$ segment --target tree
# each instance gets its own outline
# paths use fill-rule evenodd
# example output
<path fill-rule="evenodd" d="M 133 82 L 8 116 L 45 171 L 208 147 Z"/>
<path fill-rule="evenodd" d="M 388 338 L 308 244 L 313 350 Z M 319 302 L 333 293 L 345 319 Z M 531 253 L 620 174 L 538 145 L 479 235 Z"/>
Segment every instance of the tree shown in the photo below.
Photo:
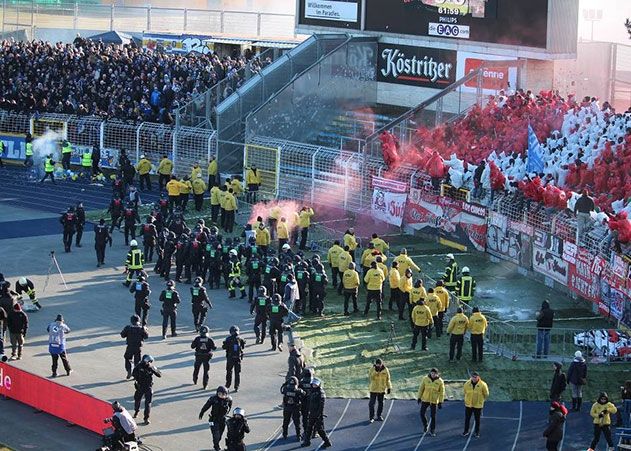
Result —
<path fill-rule="evenodd" d="M 628 17 L 625 22 L 625 26 L 629 35 L 631 40 L 631 21 Z"/>

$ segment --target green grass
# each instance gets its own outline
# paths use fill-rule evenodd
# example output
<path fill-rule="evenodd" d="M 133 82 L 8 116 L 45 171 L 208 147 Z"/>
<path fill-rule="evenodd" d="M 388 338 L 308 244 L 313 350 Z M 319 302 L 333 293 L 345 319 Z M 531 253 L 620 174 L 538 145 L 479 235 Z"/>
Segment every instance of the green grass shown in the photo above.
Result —
<path fill-rule="evenodd" d="M 368 370 L 376 357 L 383 358 L 390 370 L 393 381 L 393 396 L 402 399 L 415 399 L 421 379 L 433 367 L 438 367 L 446 382 L 447 395 L 449 399 L 462 399 L 462 383 L 468 378 L 471 371 L 478 371 L 489 385 L 492 400 L 547 400 L 552 371 L 552 362 L 528 362 L 487 354 L 484 363 L 474 365 L 470 360 L 471 352 L 469 343 L 465 341 L 462 361 L 453 363 L 448 362 L 449 336 L 443 335 L 440 339 L 434 338 L 429 341 L 429 352 L 420 351 L 420 342 L 415 351 L 410 350 L 411 334 L 408 321 L 399 321 L 396 313 L 386 312 L 383 321 L 376 321 L 374 308 L 367 320 L 360 314 L 343 317 L 343 298 L 329 289 L 326 301 L 326 316 L 322 318 L 310 316 L 305 317 L 295 328 L 308 349 L 306 353 L 308 363 L 316 368 L 317 373 L 324 381 L 328 395 L 335 397 L 363 398 L 367 396 Z M 624 381 L 631 378 L 631 366 L 623 363 L 608 364 L 590 364 L 585 399 L 594 399 L 601 390 L 607 391 L 615 397 Z M 399 353 L 392 348 L 386 349 L 392 321 L 398 337 L 395 342 L 399 347 Z M 594 327 L 594 321 L 606 324 L 603 319 L 570 321 L 570 327 Z M 588 317 L 589 311 L 573 308 L 566 311 Z M 571 356 L 576 349 L 568 343 L 565 355 Z M 366 297 L 361 289 L 359 303 L 361 311 Z M 534 343 L 525 339 L 524 346 L 534 350 Z M 553 341 L 552 349 L 559 345 Z"/>

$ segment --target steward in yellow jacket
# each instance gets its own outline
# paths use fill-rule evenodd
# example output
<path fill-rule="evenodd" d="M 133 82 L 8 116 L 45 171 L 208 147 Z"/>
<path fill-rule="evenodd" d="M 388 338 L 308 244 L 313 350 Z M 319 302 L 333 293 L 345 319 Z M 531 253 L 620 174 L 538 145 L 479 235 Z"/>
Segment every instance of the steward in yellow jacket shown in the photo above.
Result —
<path fill-rule="evenodd" d="M 417 279 L 415 282 L 413 287 L 410 293 L 410 301 L 409 299 L 410 304 L 415 305 L 419 300 L 423 300 L 427 298 L 427 293 L 424 287 L 421 279 Z"/>
<path fill-rule="evenodd" d="M 311 224 L 311 219 L 314 215 L 314 212 L 312 208 L 305 206 L 301 210 L 299 214 L 298 223 L 300 230 L 300 236 L 299 249 L 305 251 L 308 237 L 308 231 Z"/>
<path fill-rule="evenodd" d="M 385 252 L 390 249 L 388 244 L 375 233 L 374 233 L 370 242 L 373 243 L 375 249 L 379 250 L 382 254 L 383 254 L 387 253 Z"/>
<path fill-rule="evenodd" d="M 218 173 L 218 165 L 216 160 L 214 156 L 211 156 L 209 160 L 208 167 L 207 166 L 208 178 L 208 186 L 212 188 L 213 187 L 218 185 L 217 175 Z"/>
<path fill-rule="evenodd" d="M 463 310 L 459 307 L 456 314 L 451 319 L 448 325 L 447 332 L 450 336 L 449 357 L 450 362 L 453 362 L 455 352 L 457 347 L 457 352 L 456 356 L 457 360 L 460 360 L 462 355 L 462 348 L 464 340 L 464 335 L 469 327 L 469 319 L 463 314 Z"/>
<path fill-rule="evenodd" d="M 395 261 L 397 261 L 399 266 L 399 271 L 402 276 L 404 275 L 407 269 L 412 269 L 418 272 L 420 271 L 420 269 L 407 254 L 407 250 L 404 248 L 400 250 L 400 255 L 395 258 Z"/>
<path fill-rule="evenodd" d="M 340 245 L 340 241 L 336 240 L 333 245 L 329 249 L 327 253 L 327 260 L 331 267 L 332 273 L 332 283 L 334 288 L 337 289 L 338 285 L 338 277 L 341 278 L 341 274 L 339 270 L 339 256 L 344 250 Z"/>
<path fill-rule="evenodd" d="M 191 170 L 190 179 L 194 181 L 195 180 L 198 178 L 197 176 L 202 174 L 202 170 L 198 163 L 194 163 L 194 164 Z"/>
<path fill-rule="evenodd" d="M 355 269 L 355 264 L 351 262 L 348 266 L 348 268 L 343 274 L 341 278 L 341 285 L 343 286 L 344 304 L 344 315 L 349 317 L 349 301 L 352 300 L 353 306 L 353 313 L 359 312 L 357 303 L 358 297 L 358 289 L 360 282 L 359 275 Z"/>
<path fill-rule="evenodd" d="M 411 320 L 413 327 L 413 337 L 411 347 L 414 350 L 416 346 L 419 334 L 421 334 L 421 340 L 422 350 L 427 351 L 427 339 L 429 335 L 429 330 L 433 323 L 431 312 L 421 299 L 412 310 Z"/>
<path fill-rule="evenodd" d="M 384 395 L 391 393 L 392 387 L 390 374 L 388 368 L 383 363 L 382 359 L 376 359 L 374 365 L 369 371 L 369 391 L 370 395 L 369 406 L 369 417 L 371 424 L 374 420 L 383 421 L 382 415 Z M 375 418 L 375 412 L 374 410 L 375 402 L 377 402 L 377 413 Z"/>
<path fill-rule="evenodd" d="M 401 296 L 399 305 L 397 304 L 398 308 L 399 320 L 404 320 L 403 316 L 406 305 L 408 309 L 408 316 L 411 317 L 411 312 L 414 305 L 409 302 L 410 298 L 410 294 L 413 287 L 413 283 L 412 274 L 411 270 L 408 268 L 404 275 L 400 278 L 399 289 Z M 393 264 L 394 269 L 394 263 L 399 263 L 395 261 Z"/>
<path fill-rule="evenodd" d="M 260 223 L 256 231 L 256 237 L 255 239 L 256 245 L 262 247 L 264 252 L 271 243 L 271 237 L 268 229 L 264 223 Z"/>
<path fill-rule="evenodd" d="M 339 254 L 337 258 L 338 266 L 338 270 L 339 274 L 343 274 L 343 273 L 348 267 L 352 260 L 351 256 L 346 247 Z M 338 287 L 338 294 L 341 294 L 342 286 L 341 283 Z"/>
<path fill-rule="evenodd" d="M 357 249 L 358 245 L 355 235 L 354 228 L 350 227 L 345 233 L 343 237 L 343 240 L 345 247 L 348 246 L 350 255 L 351 254 L 353 261 L 355 261 L 355 250 Z"/>
<path fill-rule="evenodd" d="M 425 431 L 429 430 L 430 436 L 435 436 L 436 416 L 436 410 L 442 408 L 442 404 L 445 398 L 445 391 L 444 382 L 436 368 L 432 368 L 428 375 L 424 376 L 421 382 L 417 396 L 417 402 L 421 405 L 420 414 Z M 428 424 L 426 413 L 428 406 L 430 409 L 430 424 Z"/>
<path fill-rule="evenodd" d="M 442 320 L 439 321 L 438 313 L 441 306 L 440 300 L 434 293 L 434 289 L 429 287 L 427 296 L 425 299 L 425 303 L 431 311 L 434 323 L 434 327 L 436 330 L 436 336 L 439 337 L 442 335 Z M 429 336 L 431 339 L 431 330 Z"/>
<path fill-rule="evenodd" d="M 159 178 L 159 190 L 162 191 L 163 187 L 167 184 L 171 177 L 173 169 L 173 162 L 169 159 L 167 155 L 164 155 L 158 166 L 157 171 Z"/>
<path fill-rule="evenodd" d="M 591 406 L 590 414 L 593 420 L 593 424 L 597 426 L 611 426 L 611 415 L 617 413 L 617 409 L 615 405 L 610 402 L 606 392 L 601 392 L 596 402 Z M 591 448 L 595 450 L 598 443 L 592 443 Z"/>
<path fill-rule="evenodd" d="M 364 280 L 367 285 L 367 291 L 366 306 L 364 312 L 364 316 L 367 316 L 370 309 L 370 305 L 374 300 L 377 310 L 377 320 L 381 319 L 382 309 L 382 296 L 383 284 L 385 280 L 385 276 L 381 270 L 377 268 L 377 262 L 372 262 L 371 267 L 365 275 Z"/>
<path fill-rule="evenodd" d="M 388 275 L 390 289 L 389 310 L 392 312 L 395 305 L 398 308 L 400 300 L 402 295 L 399 288 L 401 277 L 397 269 L 398 264 L 394 261 Z"/>
<path fill-rule="evenodd" d="M 470 379 L 463 385 L 465 410 L 465 422 L 463 436 L 469 435 L 469 431 L 471 416 L 473 415 L 475 419 L 475 426 L 474 433 L 476 437 L 479 437 L 481 416 L 485 401 L 489 396 L 489 390 L 487 384 L 482 380 L 477 372 L 473 372 Z"/>
<path fill-rule="evenodd" d="M 487 320 L 480 312 L 478 307 L 474 307 L 472 310 L 473 313 L 469 319 L 469 329 L 471 333 L 472 361 L 475 362 L 477 361 L 482 362 L 483 358 L 484 332 L 485 333 L 487 325 Z"/>
<path fill-rule="evenodd" d="M 438 280 L 434 289 L 434 293 L 438 296 L 441 301 L 441 308 L 439 312 L 443 314 L 448 310 L 450 302 L 450 294 L 448 290 L 444 286 L 442 280 Z"/>

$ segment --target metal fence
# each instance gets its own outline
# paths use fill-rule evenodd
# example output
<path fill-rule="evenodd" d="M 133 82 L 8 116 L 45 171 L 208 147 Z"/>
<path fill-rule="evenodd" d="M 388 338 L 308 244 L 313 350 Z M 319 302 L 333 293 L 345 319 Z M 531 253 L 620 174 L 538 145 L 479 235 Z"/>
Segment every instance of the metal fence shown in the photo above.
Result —
<path fill-rule="evenodd" d="M 0 135 L 17 136 L 31 132 L 36 139 L 49 131 L 57 133 L 60 137 L 66 139 L 74 146 L 98 146 L 102 150 L 116 157 L 121 150 L 125 150 L 132 161 L 137 162 L 143 154 L 157 164 L 164 154 L 170 156 L 174 163 L 174 172 L 179 175 L 187 174 L 193 164 L 198 163 L 205 169 L 210 155 L 217 155 L 216 131 L 201 128 L 183 127 L 154 123 L 134 123 L 116 120 L 106 121 L 98 117 L 57 114 L 29 115 L 0 110 Z M 111 163 L 115 166 L 117 158 L 113 158 Z"/>
<path fill-rule="evenodd" d="M 2 32 L 9 32 L 25 28 L 36 34 L 37 28 L 50 28 L 54 29 L 108 31 L 116 30 L 134 32 L 138 31 L 209 34 L 218 33 L 263 38 L 285 38 L 294 37 L 295 15 L 263 12 L 177 8 L 163 8 L 148 6 L 131 6 L 87 4 L 75 2 L 57 3 L 45 5 L 34 2 L 14 2 L 2 0 Z"/>

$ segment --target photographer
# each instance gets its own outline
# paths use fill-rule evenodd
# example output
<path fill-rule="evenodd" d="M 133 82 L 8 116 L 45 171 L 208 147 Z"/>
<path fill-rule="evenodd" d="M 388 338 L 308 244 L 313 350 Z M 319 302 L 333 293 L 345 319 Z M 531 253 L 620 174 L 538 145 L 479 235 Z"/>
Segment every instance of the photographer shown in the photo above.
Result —
<path fill-rule="evenodd" d="M 113 445 L 123 449 L 126 442 L 139 442 L 136 433 L 138 427 L 131 415 L 118 401 L 114 401 L 111 405 L 113 410 L 113 416 L 110 418 L 105 420 L 106 423 L 111 423 L 113 428 L 114 432 L 111 438 Z"/>

